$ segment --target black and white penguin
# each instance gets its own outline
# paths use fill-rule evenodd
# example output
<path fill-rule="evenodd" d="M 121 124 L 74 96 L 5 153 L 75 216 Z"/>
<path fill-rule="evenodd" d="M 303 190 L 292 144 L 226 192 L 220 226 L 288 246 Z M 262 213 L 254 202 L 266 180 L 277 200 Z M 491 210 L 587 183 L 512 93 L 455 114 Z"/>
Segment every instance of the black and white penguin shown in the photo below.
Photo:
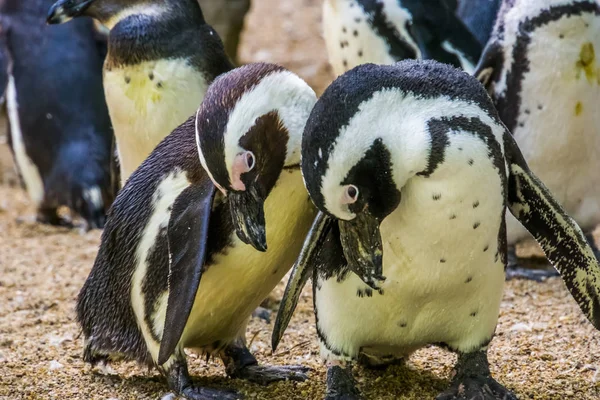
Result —
<path fill-rule="evenodd" d="M 214 81 L 197 113 L 163 140 L 127 181 L 110 211 L 95 264 L 78 298 L 77 313 L 85 339 L 84 359 L 91 364 L 124 357 L 157 366 L 174 392 L 192 399 L 228 399 L 236 396 L 221 392 L 193 387 L 187 371 L 184 347 L 220 356 L 226 365 L 228 375 L 263 383 L 284 379 L 306 379 L 300 367 L 260 367 L 245 345 L 245 328 L 252 312 L 289 270 L 298 254 L 316 212 L 304 187 L 299 164 L 301 138 L 305 123 L 316 100 L 314 91 L 297 76 L 281 67 L 269 64 L 250 64 L 223 75 Z"/>
<path fill-rule="evenodd" d="M 86 220 L 89 228 L 103 227 L 106 211 L 114 198 L 110 177 L 110 153 L 112 134 L 109 116 L 102 87 L 102 69 L 103 55 L 101 45 L 97 41 L 91 21 L 81 21 L 70 26 L 51 29 L 45 25 L 46 12 L 50 3 L 45 0 L 8 0 L 0 3 L 0 92 L 4 94 L 4 107 L 7 113 L 9 142 L 18 172 L 30 197 L 37 207 L 39 221 L 57 225 L 69 223 L 58 216 L 57 208 L 67 206 Z"/>
<path fill-rule="evenodd" d="M 458 16 L 478 40 L 482 47 L 486 45 L 492 33 L 502 0 L 460 0 L 456 12 Z"/>
<path fill-rule="evenodd" d="M 493 35 L 486 49 L 476 73 L 487 87 L 503 122 L 512 133 L 531 169 L 548 187 L 562 206 L 588 234 L 589 243 L 594 244 L 591 232 L 600 222 L 600 133 L 600 114 L 597 109 L 600 102 L 600 64 L 595 56 L 600 49 L 600 4 L 594 0 L 515 0 L 504 2 Z M 508 218 L 508 244 L 512 246 L 530 234 L 515 218 Z M 510 262 L 508 274 L 534 279 L 555 274 L 555 271 L 528 270 Z"/>
<path fill-rule="evenodd" d="M 531 173 L 511 135 L 500 120 L 488 95 L 475 78 L 450 66 L 433 61 L 406 60 L 391 66 L 362 65 L 341 76 L 327 89 L 314 108 L 305 128 L 302 146 L 302 171 L 309 194 L 320 211 L 288 283 L 273 335 L 273 346 L 277 345 L 293 311 L 303 284 L 313 274 L 314 305 L 322 357 L 328 361 L 328 399 L 353 399 L 359 396 L 345 363 L 358 359 L 370 366 L 388 363 L 428 344 L 440 344 L 459 354 L 452 386 L 437 399 L 513 399 L 517 398 L 490 376 L 486 348 L 495 332 L 503 289 L 506 254 L 505 212 L 507 207 L 534 235 L 559 271 L 579 306 L 595 327 L 600 328 L 600 267 L 579 226 L 565 213 L 542 183 Z"/>
<path fill-rule="evenodd" d="M 324 34 L 329 60 L 335 74 L 339 75 L 358 65 L 366 63 L 390 64 L 403 59 L 434 59 L 460 67 L 472 73 L 481 53 L 482 46 L 458 18 L 447 0 L 324 0 L 323 11 Z"/>
<path fill-rule="evenodd" d="M 117 143 L 122 183 L 135 170 L 165 136 L 195 113 L 202 100 L 208 86 L 217 76 L 234 67 L 226 55 L 221 41 L 214 29 L 205 23 L 198 0 L 60 0 L 49 10 L 48 23 L 62 23 L 79 16 L 88 16 L 97 20 L 110 30 L 108 55 L 104 67 L 104 88 Z"/>

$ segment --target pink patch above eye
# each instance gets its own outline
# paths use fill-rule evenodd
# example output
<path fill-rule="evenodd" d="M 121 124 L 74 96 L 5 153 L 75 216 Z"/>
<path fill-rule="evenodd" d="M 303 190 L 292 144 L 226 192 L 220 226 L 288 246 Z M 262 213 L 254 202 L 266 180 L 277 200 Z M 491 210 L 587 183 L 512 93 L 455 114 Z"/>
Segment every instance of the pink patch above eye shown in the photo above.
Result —
<path fill-rule="evenodd" d="M 238 191 L 242 191 L 246 190 L 245 184 L 241 181 L 241 175 L 250 171 L 253 167 L 253 154 L 250 152 L 243 152 L 236 155 L 233 162 L 232 169 L 232 180 L 231 185 L 234 190 Z M 249 162 L 252 161 L 252 163 Z"/>
<path fill-rule="evenodd" d="M 346 186 L 342 196 L 341 203 L 341 204 L 345 205 L 348 204 L 352 204 L 356 202 L 358 197 L 358 191 L 356 187 L 352 185 L 347 185 L 349 186 Z"/>

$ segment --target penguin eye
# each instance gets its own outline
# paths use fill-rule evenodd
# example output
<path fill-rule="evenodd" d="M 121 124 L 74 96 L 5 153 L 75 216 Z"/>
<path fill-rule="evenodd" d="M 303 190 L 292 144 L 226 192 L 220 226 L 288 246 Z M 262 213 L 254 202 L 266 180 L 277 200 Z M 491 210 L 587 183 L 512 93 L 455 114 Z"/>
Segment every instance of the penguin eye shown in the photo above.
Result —
<path fill-rule="evenodd" d="M 255 164 L 255 158 L 253 153 L 249 151 L 247 151 L 245 155 L 245 159 L 247 170 L 248 171 L 252 170 L 254 168 Z"/>
<path fill-rule="evenodd" d="M 343 204 L 352 204 L 356 202 L 358 198 L 359 193 L 359 189 L 354 185 L 346 185 L 344 195 L 342 201 Z"/>

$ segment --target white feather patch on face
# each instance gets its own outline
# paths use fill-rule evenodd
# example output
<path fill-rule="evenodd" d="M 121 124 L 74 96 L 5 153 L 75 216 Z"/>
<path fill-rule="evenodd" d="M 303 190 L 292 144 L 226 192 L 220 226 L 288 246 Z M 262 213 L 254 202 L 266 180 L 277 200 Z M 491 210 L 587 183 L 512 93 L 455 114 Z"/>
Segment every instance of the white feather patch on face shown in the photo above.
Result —
<path fill-rule="evenodd" d="M 475 67 L 465 56 L 464 53 L 457 49 L 448 41 L 444 41 L 442 44 L 442 48 L 448 52 L 457 56 L 461 64 L 462 69 L 469 74 L 473 74 Z"/>
<path fill-rule="evenodd" d="M 44 197 L 44 186 L 41 176 L 37 167 L 28 155 L 26 149 L 22 134 L 18 110 L 18 103 L 16 86 L 13 75 L 9 75 L 8 80 L 6 99 L 7 111 L 11 134 L 12 144 L 16 164 L 24 182 L 27 191 L 30 197 L 37 207 L 40 205 Z"/>
<path fill-rule="evenodd" d="M 220 191 L 226 196 L 226 191 L 222 186 L 217 183 L 208 167 L 200 145 L 199 139 L 198 122 L 198 118 L 200 107 L 196 112 L 195 133 L 195 137 L 200 161 L 202 166 L 206 172 L 213 183 L 217 188 Z"/>
<path fill-rule="evenodd" d="M 162 327 L 156 327 L 148 326 L 145 319 L 145 294 L 143 290 L 143 282 L 146 276 L 148 268 L 148 256 L 155 244 L 157 237 L 161 230 L 167 227 L 171 213 L 171 207 L 177 198 L 190 184 L 185 173 L 175 171 L 163 178 L 154 194 L 152 204 L 152 214 L 143 231 L 136 252 L 137 264 L 131 281 L 131 304 L 135 314 L 138 325 L 143 335 L 153 360 L 157 361 L 160 345 L 153 338 L 151 332 L 162 332 Z M 155 310 L 153 317 L 154 324 L 164 320 L 164 310 Z"/>
<path fill-rule="evenodd" d="M 409 93 L 404 93 L 398 89 L 385 89 L 375 93 L 370 99 L 362 103 L 356 113 L 339 132 L 329 157 L 326 173 L 322 176 L 321 189 L 327 210 L 340 219 L 351 220 L 356 216 L 341 201 L 345 188 L 342 183 L 350 171 L 364 156 L 375 140 L 380 138 L 391 153 L 393 178 L 399 190 L 411 176 L 426 168 L 431 147 L 431 139 L 427 129 L 427 122 L 432 119 L 446 117 L 461 116 L 469 118 L 477 117 L 493 128 L 493 132 L 503 151 L 503 140 L 504 128 L 496 123 L 487 113 L 474 103 L 442 97 L 431 99 L 423 99 Z"/>
<path fill-rule="evenodd" d="M 135 15 L 154 16 L 158 16 L 169 11 L 166 2 L 160 2 L 165 4 L 156 3 L 146 4 L 138 4 L 124 9 L 107 20 L 102 24 L 110 30 L 117 24 L 124 19 L 131 16 Z"/>
<path fill-rule="evenodd" d="M 230 114 L 224 135 L 225 162 L 230 179 L 232 182 L 232 167 L 237 154 L 246 150 L 239 145 L 239 141 L 255 124 L 258 118 L 272 111 L 277 111 L 289 135 L 286 154 L 285 165 L 297 164 L 300 159 L 300 149 L 302 134 L 309 115 L 316 101 L 316 95 L 306 82 L 294 74 L 288 71 L 281 71 L 267 75 L 250 91 L 242 95 Z"/>

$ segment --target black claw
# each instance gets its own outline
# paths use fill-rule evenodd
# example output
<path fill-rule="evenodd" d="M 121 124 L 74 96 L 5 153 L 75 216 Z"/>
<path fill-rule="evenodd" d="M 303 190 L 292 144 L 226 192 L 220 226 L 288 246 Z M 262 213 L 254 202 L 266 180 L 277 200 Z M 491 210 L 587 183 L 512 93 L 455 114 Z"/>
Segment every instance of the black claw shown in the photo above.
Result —
<path fill-rule="evenodd" d="M 177 360 L 172 363 L 168 370 L 163 370 L 159 368 L 166 377 L 168 382 L 169 388 L 177 395 L 192 400 L 236 400 L 244 398 L 240 394 L 233 390 L 229 389 L 216 389 L 197 387 L 192 384 L 187 368 L 186 360 L 182 358 Z"/>
<path fill-rule="evenodd" d="M 327 374 L 327 391 L 325 400 L 361 400 L 362 398 L 357 388 L 351 372 L 350 368 L 345 369 L 339 366 L 333 366 L 328 369 Z"/>

